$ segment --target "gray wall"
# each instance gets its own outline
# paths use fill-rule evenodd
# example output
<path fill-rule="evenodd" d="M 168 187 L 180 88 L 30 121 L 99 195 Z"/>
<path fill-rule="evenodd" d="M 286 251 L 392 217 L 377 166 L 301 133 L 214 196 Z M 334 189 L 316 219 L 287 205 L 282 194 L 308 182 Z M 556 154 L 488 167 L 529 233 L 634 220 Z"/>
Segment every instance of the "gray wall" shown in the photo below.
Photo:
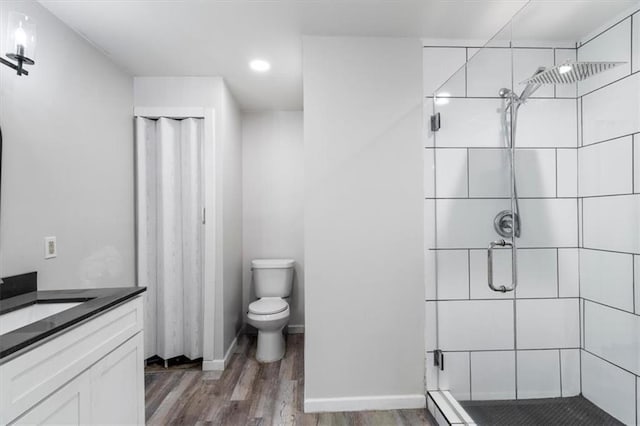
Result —
<path fill-rule="evenodd" d="M 418 39 L 306 37 L 303 45 L 305 177 L 305 325 L 305 409 L 310 411 L 408 407 L 424 405 L 424 332 L 423 235 L 423 156 L 421 139 L 422 83 L 421 46 Z"/>
<path fill-rule="evenodd" d="M 38 270 L 40 288 L 47 289 L 134 285 L 134 210 L 133 173 L 132 78 L 37 3 L 30 1 L 1 1 L 0 6 L 0 37 L 4 40 L 9 10 L 22 12 L 36 20 L 38 35 L 35 66 L 29 67 L 30 75 L 19 77 L 8 67 L 0 66 L 0 121 L 4 141 L 0 227 L 0 277 Z M 58 258 L 44 261 L 44 240 L 45 236 L 57 236 Z"/>
<path fill-rule="evenodd" d="M 262 258 L 291 258 L 296 260 L 293 291 L 289 301 L 291 312 L 289 324 L 289 332 L 301 332 L 304 327 L 304 263 L 303 244 L 304 170 L 303 115 L 302 111 L 245 112 L 242 117 L 243 139 L 243 308 L 247 312 L 249 302 L 256 300 L 252 281 L 251 260 Z"/>

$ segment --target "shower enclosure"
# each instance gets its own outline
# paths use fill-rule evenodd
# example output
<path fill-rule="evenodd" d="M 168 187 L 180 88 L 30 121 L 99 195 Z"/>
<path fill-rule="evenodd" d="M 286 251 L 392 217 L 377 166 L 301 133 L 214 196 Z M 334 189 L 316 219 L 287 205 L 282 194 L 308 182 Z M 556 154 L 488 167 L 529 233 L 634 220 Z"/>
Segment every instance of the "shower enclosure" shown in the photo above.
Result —
<path fill-rule="evenodd" d="M 621 16 L 606 17 L 569 35 L 564 21 L 537 25 L 540 7 L 555 7 L 547 2 L 529 2 L 490 42 L 472 44 L 433 43 L 424 46 L 425 100 L 425 222 L 427 267 L 426 338 L 426 382 L 429 408 L 440 422 L 491 424 L 637 424 L 640 407 L 640 95 L 639 51 L 640 5 Z"/>

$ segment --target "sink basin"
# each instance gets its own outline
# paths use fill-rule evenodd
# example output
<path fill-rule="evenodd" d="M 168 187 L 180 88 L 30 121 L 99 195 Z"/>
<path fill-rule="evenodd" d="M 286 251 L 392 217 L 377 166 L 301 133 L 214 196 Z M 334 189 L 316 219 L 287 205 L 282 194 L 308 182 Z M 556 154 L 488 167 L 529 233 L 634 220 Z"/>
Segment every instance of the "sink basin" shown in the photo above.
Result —
<path fill-rule="evenodd" d="M 73 302 L 53 303 L 39 302 L 5 314 L 0 315 L 0 335 L 3 335 L 19 328 L 72 308 L 81 304 L 83 302 Z"/>

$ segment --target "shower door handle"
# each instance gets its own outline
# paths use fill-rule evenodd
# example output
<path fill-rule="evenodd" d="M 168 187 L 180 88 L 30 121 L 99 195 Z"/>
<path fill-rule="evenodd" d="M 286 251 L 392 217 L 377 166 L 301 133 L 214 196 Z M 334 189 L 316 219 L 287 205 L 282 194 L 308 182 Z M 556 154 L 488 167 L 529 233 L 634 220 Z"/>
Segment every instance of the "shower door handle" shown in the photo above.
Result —
<path fill-rule="evenodd" d="M 493 283 L 494 274 L 493 273 L 493 251 L 496 246 L 501 247 L 511 247 L 513 251 L 513 243 L 505 240 L 501 239 L 491 242 L 488 247 L 487 258 L 488 284 L 491 290 L 504 293 L 515 290 L 516 284 L 515 280 L 510 288 L 504 287 L 506 286 L 495 287 Z M 515 273 L 514 275 L 514 281 L 515 279 Z"/>

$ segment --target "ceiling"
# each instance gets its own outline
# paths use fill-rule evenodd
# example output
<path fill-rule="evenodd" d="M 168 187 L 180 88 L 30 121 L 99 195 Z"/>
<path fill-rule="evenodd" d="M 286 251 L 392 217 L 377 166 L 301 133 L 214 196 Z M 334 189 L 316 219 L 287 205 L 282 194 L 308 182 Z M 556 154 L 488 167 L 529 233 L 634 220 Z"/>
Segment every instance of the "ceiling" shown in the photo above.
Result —
<path fill-rule="evenodd" d="M 350 36 L 384 36 L 476 40 L 487 40 L 526 4 L 525 0 L 253 0 L 39 0 L 44 6 L 100 49 L 116 63 L 134 76 L 223 76 L 243 110 L 293 110 L 302 108 L 302 35 Z M 635 0 L 533 0 L 520 15 L 518 37 L 524 40 L 577 40 L 639 2 Z M 272 69 L 265 74 L 257 74 L 248 68 L 248 63 L 253 57 L 271 61 Z"/>

